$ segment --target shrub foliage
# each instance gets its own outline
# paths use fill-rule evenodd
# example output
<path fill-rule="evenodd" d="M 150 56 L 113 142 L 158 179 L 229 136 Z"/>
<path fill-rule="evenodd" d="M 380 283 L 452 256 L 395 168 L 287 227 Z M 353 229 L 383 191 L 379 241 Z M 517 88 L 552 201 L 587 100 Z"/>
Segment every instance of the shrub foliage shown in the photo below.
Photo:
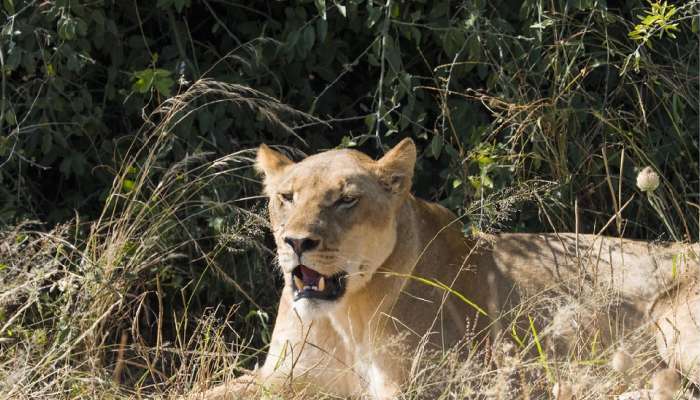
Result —
<path fill-rule="evenodd" d="M 37 217 L 53 223 L 72 218 L 75 210 L 90 217 L 98 214 L 128 149 L 148 112 L 201 77 L 250 86 L 319 119 L 293 127 L 293 131 L 267 126 L 256 113 L 218 102 L 198 110 L 177 126 L 171 148 L 162 158 L 163 163 L 177 162 L 188 154 L 206 151 L 225 154 L 264 142 L 293 145 L 308 153 L 337 146 L 357 146 L 376 155 L 403 136 L 415 137 L 422 148 L 416 191 L 429 198 L 442 200 L 455 210 L 465 210 L 474 199 L 535 179 L 557 182 L 558 186 L 534 207 L 523 209 L 510 226 L 519 229 L 572 229 L 572 203 L 578 199 L 582 229 L 600 227 L 635 191 L 632 179 L 639 168 L 651 164 L 663 177 L 662 197 L 675 239 L 697 238 L 698 227 L 692 203 L 697 203 L 697 47 L 696 2 L 678 6 L 634 1 L 560 1 L 547 4 L 535 1 L 401 2 L 347 1 L 248 2 L 165 0 L 149 3 L 4 0 L 2 110 L 2 220 Z M 639 196 L 625 211 L 632 221 L 624 230 L 627 235 L 654 238 L 671 234 Z"/>

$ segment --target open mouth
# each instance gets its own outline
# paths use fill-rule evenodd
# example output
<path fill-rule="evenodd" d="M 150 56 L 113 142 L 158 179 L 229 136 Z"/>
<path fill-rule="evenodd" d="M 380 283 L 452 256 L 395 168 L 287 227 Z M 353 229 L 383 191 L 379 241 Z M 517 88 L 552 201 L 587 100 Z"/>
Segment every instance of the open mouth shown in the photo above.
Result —
<path fill-rule="evenodd" d="M 343 295 L 345 288 L 345 281 L 346 273 L 342 272 L 329 276 L 324 275 L 314 270 L 303 265 L 298 265 L 292 272 L 292 285 L 295 301 L 304 298 L 309 298 L 325 300 L 335 300 Z"/>

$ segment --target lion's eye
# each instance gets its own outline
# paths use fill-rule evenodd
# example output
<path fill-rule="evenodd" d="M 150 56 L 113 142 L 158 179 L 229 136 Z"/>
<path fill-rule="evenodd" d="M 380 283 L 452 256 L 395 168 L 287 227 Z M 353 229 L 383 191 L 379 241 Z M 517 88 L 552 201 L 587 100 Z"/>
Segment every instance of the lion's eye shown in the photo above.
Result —
<path fill-rule="evenodd" d="M 347 195 L 343 196 L 337 200 L 336 205 L 340 208 L 349 208 L 353 206 L 358 202 L 359 198 Z"/>
<path fill-rule="evenodd" d="M 286 192 L 284 193 L 279 193 L 279 197 L 282 202 L 285 203 L 291 203 L 293 200 L 293 193 L 291 192 Z"/>

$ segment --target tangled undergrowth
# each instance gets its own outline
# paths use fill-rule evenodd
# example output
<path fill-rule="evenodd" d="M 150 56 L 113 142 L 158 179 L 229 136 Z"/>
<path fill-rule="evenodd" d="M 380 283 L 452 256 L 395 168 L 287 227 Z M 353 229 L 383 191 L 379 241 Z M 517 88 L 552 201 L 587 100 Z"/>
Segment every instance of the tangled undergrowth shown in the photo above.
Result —
<path fill-rule="evenodd" d="M 2 391 L 8 397 L 103 397 L 105 393 L 137 394 L 190 387 L 195 379 L 206 379 L 199 371 L 225 373 L 227 365 L 239 367 L 237 358 L 227 356 L 233 351 L 242 355 L 241 364 L 249 365 L 260 351 L 249 348 L 250 337 L 257 336 L 256 348 L 262 347 L 269 336 L 269 318 L 258 303 L 262 293 L 249 293 L 245 282 L 253 273 L 253 268 L 241 268 L 236 276 L 220 265 L 242 264 L 256 253 L 261 261 L 267 250 L 262 239 L 266 223 L 254 204 L 258 194 L 245 195 L 243 185 L 235 202 L 221 201 L 222 185 L 249 168 L 251 151 L 243 151 L 216 158 L 206 153 L 189 156 L 177 164 L 164 166 L 159 157 L 174 141 L 168 130 L 204 104 L 224 101 L 260 114 L 260 119 L 287 129 L 279 116 L 309 118 L 260 93 L 244 87 L 203 80 L 192 85 L 189 90 L 165 103 L 149 119 L 143 141 L 134 143 L 130 159 L 119 173 L 99 219 L 85 223 L 77 219 L 47 231 L 40 223 L 30 222 L 3 229 L 0 284 L 0 335 L 2 342 Z M 236 304 L 224 307 L 212 280 L 240 294 L 256 312 L 241 316 Z M 212 223 L 211 214 L 222 216 L 214 221 L 217 237 L 203 237 L 196 227 Z M 270 296 L 274 296 L 278 279 L 269 268 Z M 194 275 L 199 279 L 183 283 L 182 276 Z M 253 206 L 242 207 L 248 197 Z"/>

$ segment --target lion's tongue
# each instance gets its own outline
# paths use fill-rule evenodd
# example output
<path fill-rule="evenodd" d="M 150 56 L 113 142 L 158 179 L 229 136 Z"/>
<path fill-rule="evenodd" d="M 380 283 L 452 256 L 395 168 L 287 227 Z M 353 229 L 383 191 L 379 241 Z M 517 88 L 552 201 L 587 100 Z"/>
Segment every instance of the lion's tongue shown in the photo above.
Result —
<path fill-rule="evenodd" d="M 302 280 L 305 286 L 314 286 L 318 284 L 319 278 L 322 276 L 317 272 L 304 266 L 305 265 L 300 265 L 299 267 L 302 276 Z"/>

